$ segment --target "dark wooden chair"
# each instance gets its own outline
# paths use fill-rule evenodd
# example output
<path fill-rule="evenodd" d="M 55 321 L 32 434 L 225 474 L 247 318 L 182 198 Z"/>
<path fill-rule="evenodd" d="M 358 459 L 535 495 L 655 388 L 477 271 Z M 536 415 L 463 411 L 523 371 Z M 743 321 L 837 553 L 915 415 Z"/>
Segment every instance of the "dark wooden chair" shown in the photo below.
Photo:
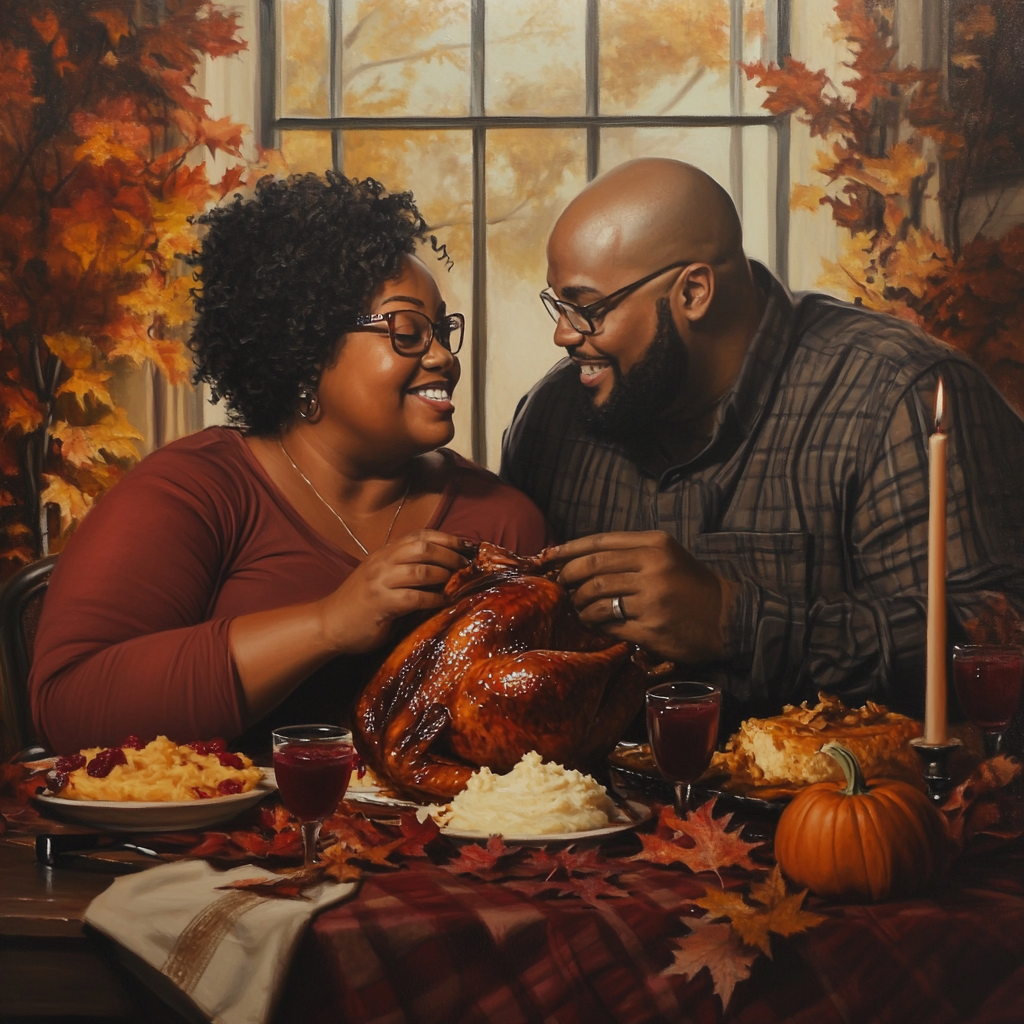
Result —
<path fill-rule="evenodd" d="M 7 581 L 0 590 L 0 709 L 2 715 L 3 745 L 8 755 L 21 752 L 20 756 L 27 758 L 43 752 L 32 723 L 28 694 L 28 680 L 33 654 L 36 632 L 50 575 L 58 556 L 52 555 L 25 566 Z"/>

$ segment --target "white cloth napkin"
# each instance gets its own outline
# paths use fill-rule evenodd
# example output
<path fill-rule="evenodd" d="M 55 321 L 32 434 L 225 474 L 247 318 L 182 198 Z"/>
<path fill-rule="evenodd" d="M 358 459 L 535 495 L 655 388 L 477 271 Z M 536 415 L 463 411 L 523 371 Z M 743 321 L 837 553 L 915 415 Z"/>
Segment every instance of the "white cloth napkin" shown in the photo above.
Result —
<path fill-rule="evenodd" d="M 353 894 L 357 884 L 324 882 L 306 891 L 302 900 L 263 897 L 244 890 L 218 889 L 233 881 L 258 877 L 277 878 L 272 872 L 250 864 L 220 872 L 201 859 L 171 863 L 117 879 L 86 908 L 85 921 L 136 954 L 170 979 L 216 1024 L 263 1024 L 269 1019 L 304 927 L 316 912 Z"/>

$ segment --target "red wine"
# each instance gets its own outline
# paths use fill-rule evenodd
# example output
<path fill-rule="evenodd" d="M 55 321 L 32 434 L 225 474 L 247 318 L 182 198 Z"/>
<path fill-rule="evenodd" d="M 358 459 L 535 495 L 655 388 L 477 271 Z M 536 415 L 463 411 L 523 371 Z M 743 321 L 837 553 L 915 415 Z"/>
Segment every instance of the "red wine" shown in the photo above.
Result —
<path fill-rule="evenodd" d="M 678 702 L 668 701 L 648 705 L 647 712 L 648 733 L 656 762 L 663 775 L 672 782 L 691 783 L 707 768 L 717 739 L 720 706 L 717 700 Z"/>
<path fill-rule="evenodd" d="M 1002 731 L 1009 725 L 1018 704 L 1024 667 L 1024 655 L 1020 650 L 972 652 L 965 656 L 958 654 L 954 659 L 954 680 L 959 701 L 966 716 L 985 731 Z"/>
<path fill-rule="evenodd" d="M 302 821 L 314 821 L 331 816 L 347 788 L 354 760 L 354 749 L 348 744 L 292 744 L 276 750 L 274 754 L 274 767 L 278 787 L 284 806 Z"/>

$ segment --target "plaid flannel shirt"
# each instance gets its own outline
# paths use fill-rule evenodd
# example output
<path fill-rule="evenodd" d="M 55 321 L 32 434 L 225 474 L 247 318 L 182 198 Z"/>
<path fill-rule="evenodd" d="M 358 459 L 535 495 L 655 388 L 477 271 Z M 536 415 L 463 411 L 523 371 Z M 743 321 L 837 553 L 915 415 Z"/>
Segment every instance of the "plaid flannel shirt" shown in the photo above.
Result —
<path fill-rule="evenodd" d="M 868 697 L 919 713 L 923 703 L 926 616 L 929 434 L 934 430 L 934 394 L 941 374 L 948 408 L 947 591 L 951 643 L 993 594 L 1004 594 L 1019 613 L 1024 607 L 1024 424 L 978 368 L 959 353 L 899 320 L 814 293 L 792 296 L 764 267 L 753 265 L 769 300 L 736 381 L 718 409 L 713 437 L 701 453 L 683 464 L 652 469 L 644 458 L 586 436 L 582 415 L 589 400 L 569 359 L 559 362 L 521 401 L 504 439 L 501 476 L 533 498 L 564 540 L 605 531 L 664 530 L 717 573 L 740 584 L 726 632 L 727 661 L 693 673 L 717 681 L 748 713 L 815 696 L 820 687 L 858 704 Z"/>

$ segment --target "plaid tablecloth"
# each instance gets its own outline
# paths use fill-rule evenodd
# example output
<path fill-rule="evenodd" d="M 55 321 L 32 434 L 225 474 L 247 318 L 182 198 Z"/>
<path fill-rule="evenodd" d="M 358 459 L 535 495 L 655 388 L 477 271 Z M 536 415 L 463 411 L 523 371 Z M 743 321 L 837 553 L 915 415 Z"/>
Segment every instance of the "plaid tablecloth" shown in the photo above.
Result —
<path fill-rule="evenodd" d="M 705 969 L 691 979 L 661 973 L 672 961 L 671 936 L 682 936 L 681 905 L 703 894 L 703 885 L 685 870 L 641 865 L 635 873 L 621 877 L 634 893 L 593 906 L 571 898 L 543 899 L 523 896 L 502 885 L 454 875 L 424 860 L 392 874 L 367 876 L 356 900 L 321 915 L 303 939 L 275 1023 L 430 1024 L 567 1024 L 736 1021 L 751 1024 L 856 1022 L 1007 1024 L 1024 1022 L 1024 842 L 961 863 L 952 878 L 926 898 L 868 906 L 840 906 L 810 899 L 808 907 L 831 918 L 811 931 L 787 938 L 772 936 L 773 960 L 761 958 L 737 989 L 725 1014 Z"/>

